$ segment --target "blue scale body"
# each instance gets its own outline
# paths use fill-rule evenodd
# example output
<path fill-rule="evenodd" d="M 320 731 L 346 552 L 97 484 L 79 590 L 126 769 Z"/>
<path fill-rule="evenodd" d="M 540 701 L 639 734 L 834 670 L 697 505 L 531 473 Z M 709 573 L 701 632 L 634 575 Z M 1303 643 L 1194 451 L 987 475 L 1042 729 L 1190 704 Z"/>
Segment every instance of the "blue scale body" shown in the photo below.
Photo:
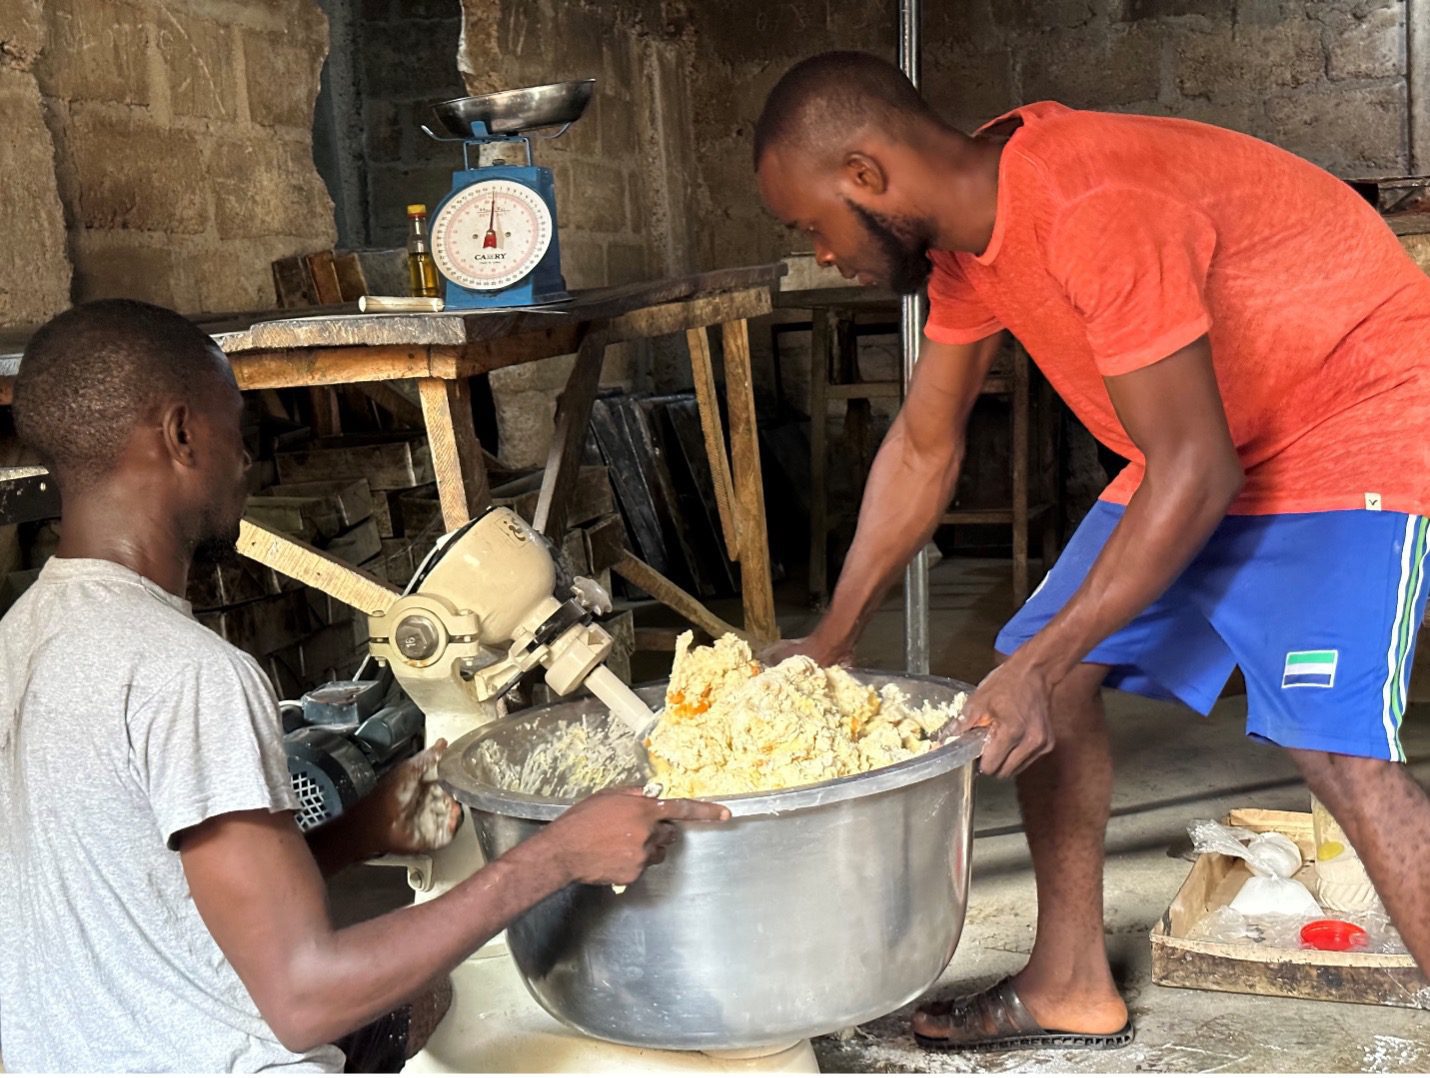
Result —
<path fill-rule="evenodd" d="M 553 175 L 549 169 L 537 166 L 495 165 L 487 167 L 454 171 L 451 190 L 438 205 L 433 216 L 434 222 L 454 196 L 476 183 L 501 179 L 515 182 L 531 189 L 542 199 L 551 215 L 552 233 L 550 245 L 535 269 L 518 283 L 499 289 L 478 291 L 466 288 L 450 280 L 445 280 L 445 306 L 447 310 L 529 306 L 555 302 L 569 297 L 561 271 L 556 202 Z"/>

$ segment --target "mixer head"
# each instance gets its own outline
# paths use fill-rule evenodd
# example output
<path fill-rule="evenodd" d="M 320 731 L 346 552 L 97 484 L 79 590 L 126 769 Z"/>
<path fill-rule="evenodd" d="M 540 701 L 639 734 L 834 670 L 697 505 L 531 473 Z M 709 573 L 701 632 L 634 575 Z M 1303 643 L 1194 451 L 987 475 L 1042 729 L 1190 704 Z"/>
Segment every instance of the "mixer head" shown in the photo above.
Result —
<path fill-rule="evenodd" d="M 474 705 L 501 697 L 528 671 L 539 665 L 546 667 L 546 682 L 558 693 L 565 696 L 586 685 L 611 707 L 630 715 L 633 723 L 650 721 L 650 711 L 603 666 L 614 647 L 614 640 L 593 618 L 610 610 L 610 599 L 594 581 L 570 578 L 549 541 L 508 508 L 494 508 L 445 538 L 404 596 L 369 622 L 372 655 L 390 666 L 403 688 L 428 713 L 476 710 Z"/>

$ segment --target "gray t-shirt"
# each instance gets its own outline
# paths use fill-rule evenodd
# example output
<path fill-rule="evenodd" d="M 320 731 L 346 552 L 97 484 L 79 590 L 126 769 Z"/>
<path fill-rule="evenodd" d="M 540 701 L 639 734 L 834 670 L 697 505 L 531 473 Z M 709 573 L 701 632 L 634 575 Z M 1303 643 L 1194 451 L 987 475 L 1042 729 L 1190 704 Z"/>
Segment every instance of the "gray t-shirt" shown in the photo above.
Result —
<path fill-rule="evenodd" d="M 189 604 L 126 568 L 106 561 L 52 558 L 0 624 L 0 1055 L 8 1068 L 27 1071 L 341 1071 L 344 1057 L 334 1046 L 299 1055 L 280 1044 L 201 919 L 172 843 L 176 833 L 216 815 L 241 810 L 294 811 L 275 701 L 269 680 L 250 658 L 193 620 Z"/>

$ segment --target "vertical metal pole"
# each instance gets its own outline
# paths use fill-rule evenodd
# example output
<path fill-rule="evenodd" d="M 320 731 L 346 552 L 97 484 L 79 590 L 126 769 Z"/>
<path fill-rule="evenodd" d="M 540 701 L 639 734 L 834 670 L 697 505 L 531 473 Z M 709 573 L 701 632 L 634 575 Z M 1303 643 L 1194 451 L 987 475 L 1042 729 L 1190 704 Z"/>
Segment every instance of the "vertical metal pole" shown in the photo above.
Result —
<path fill-rule="evenodd" d="M 905 658 L 908 672 L 917 674 L 928 673 L 930 660 L 929 627 L 928 557 L 925 549 L 920 549 L 906 570 L 904 596 Z M 902 70 L 916 88 L 920 85 L 921 51 L 921 0 L 899 0 L 900 22 L 898 61 Z M 922 294 L 901 299 L 902 376 L 906 393 L 917 360 L 925 314 L 925 302 Z"/>
<path fill-rule="evenodd" d="M 1430 75 L 1430 0 L 1408 0 L 1406 7 L 1406 51 L 1408 134 L 1407 159 L 1408 175 L 1424 175 L 1430 168 L 1430 88 L 1425 84 Z"/>

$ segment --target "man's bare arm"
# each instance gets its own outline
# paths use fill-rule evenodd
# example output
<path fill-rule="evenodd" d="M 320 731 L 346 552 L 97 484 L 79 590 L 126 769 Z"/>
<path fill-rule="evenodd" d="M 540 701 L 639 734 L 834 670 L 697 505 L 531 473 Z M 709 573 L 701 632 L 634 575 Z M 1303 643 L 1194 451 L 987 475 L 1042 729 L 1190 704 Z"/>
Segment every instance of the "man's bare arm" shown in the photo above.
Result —
<path fill-rule="evenodd" d="M 1087 656 L 1098 643 L 1126 624 L 1163 593 L 1208 540 L 1241 487 L 1244 476 L 1228 427 L 1217 384 L 1208 340 L 1204 337 L 1153 365 L 1106 380 L 1109 395 L 1127 433 L 1144 455 L 1146 475 L 1080 588 L 1048 624 L 978 688 L 964 714 L 964 723 L 991 721 L 993 728 L 983 759 L 984 772 L 1011 775 L 1052 746 L 1045 705 L 1052 688 Z"/>
<path fill-rule="evenodd" d="M 193 899 L 208 928 L 280 1041 L 292 1051 L 305 1051 L 338 1038 L 413 997 L 432 978 L 451 969 L 535 903 L 572 882 L 633 883 L 647 864 L 659 861 L 674 829 L 667 821 L 726 819 L 729 811 L 707 803 L 646 798 L 637 791 L 612 791 L 583 801 L 534 836 L 441 896 L 337 931 L 331 926 L 321 874 L 290 814 L 253 811 L 222 814 L 180 834 L 180 854 Z"/>
<path fill-rule="evenodd" d="M 854 539 L 824 619 L 799 647 L 824 662 L 847 659 L 869 617 L 914 555 L 929 541 L 949 503 L 964 457 L 966 423 L 1003 336 L 999 333 L 969 345 L 946 345 L 923 338 L 920 357 L 904 404 L 879 449 L 868 477 Z"/>

